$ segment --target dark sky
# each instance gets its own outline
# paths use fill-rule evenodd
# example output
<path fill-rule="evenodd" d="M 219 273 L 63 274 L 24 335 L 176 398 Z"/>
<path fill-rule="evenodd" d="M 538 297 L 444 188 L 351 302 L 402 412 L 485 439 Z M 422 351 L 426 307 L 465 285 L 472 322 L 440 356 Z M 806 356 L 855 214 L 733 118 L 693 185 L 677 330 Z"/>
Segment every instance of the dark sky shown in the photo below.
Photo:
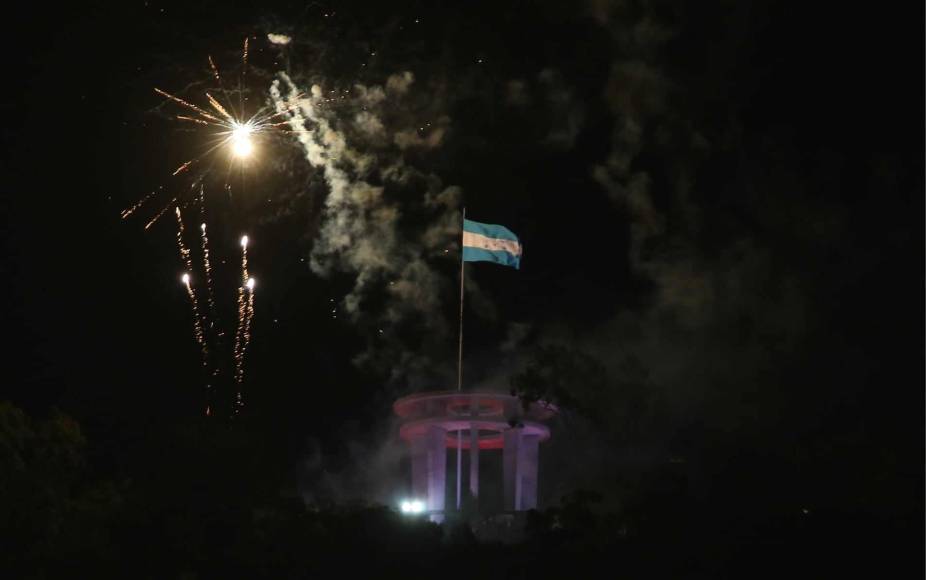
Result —
<path fill-rule="evenodd" d="M 312 440 L 336 467 L 346 462 L 345 441 L 380 432 L 392 396 L 414 388 L 450 388 L 454 377 L 456 280 L 450 225 L 462 203 L 472 219 L 506 225 L 521 236 L 526 251 L 521 271 L 472 264 L 467 324 L 467 381 L 503 388 L 542 345 L 563 344 L 599 360 L 618 386 L 625 361 L 639 363 L 670 417 L 649 437 L 720 481 L 721 469 L 777 473 L 775 483 L 813 501 L 888 514 L 922 508 L 923 408 L 923 17 L 878 6 L 829 8 L 767 3 L 602 2 L 582 3 L 348 3 L 206 4 L 135 2 L 113 9 L 93 5 L 23 14 L 3 40 L 5 88 L 0 98 L 3 175 L 4 396 L 38 414 L 55 405 L 78 417 L 111 463 L 123 460 L 147 434 L 198 415 L 203 382 L 170 219 L 144 233 L 142 220 L 120 221 L 119 212 L 159 185 L 187 187 L 169 175 L 193 144 L 159 113 L 155 85 L 201 103 L 207 54 L 232 69 L 243 37 L 252 36 L 252 96 L 265 100 L 274 74 L 285 67 L 301 89 L 353 90 L 323 113 L 354 150 L 375 160 L 367 174 L 348 164 L 350 182 L 384 187 L 380 201 L 326 211 L 331 183 L 293 141 L 277 140 L 262 175 L 234 183 L 243 194 L 230 202 L 217 194 L 209 209 L 216 260 L 237 261 L 237 236 L 245 229 L 253 239 L 251 266 L 260 281 L 246 386 L 247 414 L 285 465 L 298 465 Z M 372 106 L 385 134 L 365 134 L 357 116 L 365 106 L 358 87 L 385 87 L 408 71 L 415 81 Z M 324 244 L 325 224 L 347 215 L 351 248 L 370 244 L 388 264 Z M 234 299 L 233 269 L 218 270 L 216 288 L 223 300 Z M 281 53 L 266 41 L 267 32 L 289 33 L 295 41 Z M 407 180 L 383 176 L 395 167 L 407 167 Z M 397 217 L 383 227 L 383 210 Z"/>

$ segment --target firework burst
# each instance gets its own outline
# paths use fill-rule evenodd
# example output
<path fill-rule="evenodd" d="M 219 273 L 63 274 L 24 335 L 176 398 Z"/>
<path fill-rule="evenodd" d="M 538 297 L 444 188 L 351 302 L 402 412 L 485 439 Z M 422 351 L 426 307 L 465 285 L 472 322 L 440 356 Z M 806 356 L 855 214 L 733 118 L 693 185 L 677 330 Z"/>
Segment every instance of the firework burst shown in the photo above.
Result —
<path fill-rule="evenodd" d="M 216 168 L 218 162 L 224 160 L 227 168 L 223 190 L 230 191 L 228 179 L 235 167 L 243 169 L 259 157 L 261 146 L 267 144 L 272 133 L 286 134 L 295 132 L 283 118 L 293 109 L 277 110 L 268 105 L 249 112 L 246 105 L 245 88 L 242 88 L 248 61 L 249 40 L 245 39 L 238 76 L 238 88 L 233 90 L 226 89 L 225 81 L 212 57 L 207 56 L 212 78 L 219 85 L 214 89 L 203 90 L 201 94 L 202 104 L 196 104 L 191 97 L 185 98 L 156 87 L 154 92 L 165 99 L 165 103 L 173 104 L 180 110 L 169 115 L 171 119 L 195 128 L 201 136 L 202 147 L 199 153 L 177 165 L 171 172 L 171 178 L 192 174 L 194 183 L 200 184 L 200 195 L 204 178 Z M 149 205 L 156 203 L 165 188 L 161 187 L 143 197 L 121 212 L 121 219 L 127 219 Z M 188 203 L 187 193 L 172 194 L 168 202 L 152 213 L 144 228 L 148 229 L 160 219 L 172 205 Z"/>
<path fill-rule="evenodd" d="M 248 272 L 248 236 L 241 237 L 241 270 L 237 290 L 237 321 L 231 361 L 222 362 L 232 345 L 226 342 L 219 319 L 222 306 L 216 304 L 212 250 L 207 232 L 207 183 L 214 182 L 225 195 L 216 200 L 231 200 L 233 169 L 251 168 L 266 154 L 265 149 L 274 134 L 295 133 L 284 118 L 291 111 L 267 106 L 248 109 L 247 86 L 244 78 L 248 65 L 249 41 L 245 39 L 236 81 L 229 83 L 211 56 L 207 57 L 210 74 L 209 84 L 218 85 L 204 89 L 198 95 L 177 94 L 154 87 L 154 92 L 165 100 L 161 103 L 171 119 L 186 127 L 199 143 L 199 151 L 169 170 L 170 176 L 188 184 L 157 187 L 120 213 L 123 220 L 143 215 L 145 231 L 155 225 L 171 209 L 176 216 L 176 242 L 183 271 L 181 278 L 192 310 L 194 339 L 201 351 L 202 364 L 208 375 L 206 382 L 207 401 L 204 407 L 207 416 L 215 415 L 218 408 L 213 387 L 222 375 L 228 379 L 227 388 L 233 388 L 233 413 L 237 415 L 243 404 L 244 362 L 251 336 L 255 282 Z M 199 259 L 194 260 L 186 240 L 185 215 L 188 206 L 199 203 L 200 224 Z M 194 283 L 196 266 L 202 269 L 199 287 Z M 201 308 L 198 300 L 207 298 L 209 302 Z"/>

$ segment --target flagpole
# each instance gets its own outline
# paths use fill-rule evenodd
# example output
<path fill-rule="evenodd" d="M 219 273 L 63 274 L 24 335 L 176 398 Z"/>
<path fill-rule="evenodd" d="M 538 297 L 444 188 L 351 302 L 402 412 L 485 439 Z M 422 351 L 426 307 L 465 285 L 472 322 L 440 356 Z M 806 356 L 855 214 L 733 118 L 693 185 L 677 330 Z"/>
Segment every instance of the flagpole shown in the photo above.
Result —
<path fill-rule="evenodd" d="M 458 391 L 462 391 L 462 363 L 463 341 L 463 323 L 464 301 L 464 282 L 465 272 L 463 256 L 463 232 L 461 223 L 461 239 L 460 254 L 461 258 L 460 281 L 460 300 L 459 323 L 459 337 L 458 360 Z M 462 219 L 465 224 L 465 206 L 462 211 Z"/>
<path fill-rule="evenodd" d="M 464 290 L 465 262 L 463 258 L 463 230 L 465 223 L 465 205 L 462 210 L 461 234 L 460 257 L 461 262 L 460 277 L 460 300 L 459 323 L 458 364 L 458 392 L 462 392 L 462 363 L 463 341 Z M 459 511 L 461 507 L 462 453 L 462 430 L 457 430 L 457 481 L 456 496 L 457 510 Z"/>

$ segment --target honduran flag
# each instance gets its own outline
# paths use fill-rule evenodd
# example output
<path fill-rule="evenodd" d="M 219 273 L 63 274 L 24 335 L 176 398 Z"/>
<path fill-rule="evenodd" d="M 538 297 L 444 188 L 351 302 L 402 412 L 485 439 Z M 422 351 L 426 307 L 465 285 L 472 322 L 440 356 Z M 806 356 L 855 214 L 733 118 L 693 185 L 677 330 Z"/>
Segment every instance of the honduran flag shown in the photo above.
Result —
<path fill-rule="evenodd" d="M 462 256 L 463 262 L 487 261 L 519 269 L 522 247 L 516 235 L 503 226 L 482 223 L 464 219 L 462 241 L 463 251 Z"/>

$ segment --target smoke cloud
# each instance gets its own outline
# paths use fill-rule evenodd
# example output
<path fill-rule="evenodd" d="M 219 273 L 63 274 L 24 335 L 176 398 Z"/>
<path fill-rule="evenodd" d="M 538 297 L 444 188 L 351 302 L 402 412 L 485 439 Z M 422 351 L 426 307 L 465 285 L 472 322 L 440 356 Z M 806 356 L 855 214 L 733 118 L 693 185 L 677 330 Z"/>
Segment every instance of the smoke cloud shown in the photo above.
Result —
<path fill-rule="evenodd" d="M 412 324 L 433 340 L 447 335 L 447 324 L 441 309 L 443 297 L 449 296 L 450 281 L 440 270 L 440 263 L 457 259 L 460 188 L 443 186 L 441 179 L 408 166 L 401 152 L 409 148 L 433 149 L 441 145 L 449 120 L 445 115 L 419 128 L 408 128 L 386 118 L 385 109 L 398 110 L 414 81 L 411 71 L 389 76 L 384 86 L 355 84 L 349 91 L 327 91 L 316 83 L 304 94 L 287 73 L 280 73 L 271 85 L 270 94 L 277 111 L 285 115 L 311 166 L 321 171 L 328 189 L 320 225 L 309 259 L 311 271 L 326 278 L 342 272 L 353 276 L 353 286 L 340 303 L 349 316 L 372 336 L 370 349 L 356 358 L 356 363 L 388 368 L 395 381 L 438 364 L 420 344 L 406 345 L 397 335 L 399 328 Z M 385 305 L 372 305 L 370 295 L 386 295 Z"/>

